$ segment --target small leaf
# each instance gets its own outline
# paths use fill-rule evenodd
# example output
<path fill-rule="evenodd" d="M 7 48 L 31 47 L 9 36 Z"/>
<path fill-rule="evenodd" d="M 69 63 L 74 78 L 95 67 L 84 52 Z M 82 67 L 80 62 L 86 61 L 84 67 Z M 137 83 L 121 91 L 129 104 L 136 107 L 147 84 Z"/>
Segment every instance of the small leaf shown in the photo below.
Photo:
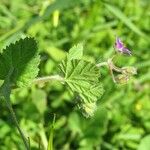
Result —
<path fill-rule="evenodd" d="M 74 60 L 67 60 L 62 62 L 60 66 L 61 69 L 64 74 L 64 77 L 66 82 L 72 91 L 78 93 L 81 98 L 81 104 L 79 104 L 81 109 L 81 110 L 85 110 L 83 112 L 85 116 L 92 116 L 94 111 L 96 110 L 95 107 L 96 105 L 95 104 L 96 101 L 102 96 L 103 92 L 103 88 L 101 83 L 99 79 L 100 75 L 99 69 L 97 68 L 95 64 L 82 60 L 72 59 Z M 94 106 L 94 107 L 91 107 L 91 105 Z M 93 108 L 94 108 L 94 109 L 91 110 L 91 108 Z M 90 109 L 86 108 L 89 107 Z M 86 107 L 84 106 L 88 106 Z"/>
<path fill-rule="evenodd" d="M 38 67 L 40 60 L 39 56 L 37 52 L 37 46 L 36 41 L 32 38 L 24 38 L 26 39 L 21 39 L 14 44 L 11 44 L 5 48 L 1 54 L 0 52 L 0 79 L 2 80 L 6 79 L 5 78 L 8 74 L 11 68 L 13 71 L 13 72 L 10 78 L 11 82 L 12 85 L 21 87 L 23 86 L 27 86 L 37 75 L 39 70 Z"/>
<path fill-rule="evenodd" d="M 83 46 L 80 42 L 80 44 L 78 44 L 74 46 L 69 50 L 68 59 L 72 60 L 73 59 L 81 59 L 83 55 Z"/>

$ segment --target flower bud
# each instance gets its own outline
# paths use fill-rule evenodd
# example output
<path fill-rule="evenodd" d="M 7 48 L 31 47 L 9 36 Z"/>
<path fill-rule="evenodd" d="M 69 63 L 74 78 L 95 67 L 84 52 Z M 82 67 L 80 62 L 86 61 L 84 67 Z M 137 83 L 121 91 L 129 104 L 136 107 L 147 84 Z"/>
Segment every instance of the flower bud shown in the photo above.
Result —
<path fill-rule="evenodd" d="M 122 73 L 128 75 L 133 75 L 137 74 L 137 69 L 134 67 L 126 66 L 128 67 L 123 67 L 122 70 L 123 70 Z"/>
<path fill-rule="evenodd" d="M 81 108 L 82 113 L 86 118 L 90 117 L 94 115 L 94 111 L 95 112 L 97 107 L 95 102 L 90 103 L 88 102 L 84 103 L 81 103 L 79 106 L 80 110 Z"/>
<path fill-rule="evenodd" d="M 128 76 L 125 74 L 120 74 L 115 77 L 115 81 L 120 84 L 126 84 L 129 80 L 129 76 Z"/>

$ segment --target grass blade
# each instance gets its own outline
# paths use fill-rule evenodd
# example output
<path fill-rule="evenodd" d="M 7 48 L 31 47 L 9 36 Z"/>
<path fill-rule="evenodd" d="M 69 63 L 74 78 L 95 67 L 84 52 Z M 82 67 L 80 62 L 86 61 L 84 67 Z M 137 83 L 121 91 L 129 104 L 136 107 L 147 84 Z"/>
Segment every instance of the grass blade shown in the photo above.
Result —
<path fill-rule="evenodd" d="M 50 129 L 50 133 L 49 137 L 48 146 L 47 150 L 53 150 L 53 139 L 54 131 L 54 127 L 56 115 L 54 113 L 53 121 Z"/>
<path fill-rule="evenodd" d="M 125 15 L 121 10 L 114 6 L 108 4 L 104 4 L 107 9 L 112 13 L 119 19 L 127 26 L 134 32 L 139 35 L 141 36 L 145 36 L 145 34 L 138 28 L 137 28 L 135 24 L 133 24 L 131 20 L 126 16 Z"/>

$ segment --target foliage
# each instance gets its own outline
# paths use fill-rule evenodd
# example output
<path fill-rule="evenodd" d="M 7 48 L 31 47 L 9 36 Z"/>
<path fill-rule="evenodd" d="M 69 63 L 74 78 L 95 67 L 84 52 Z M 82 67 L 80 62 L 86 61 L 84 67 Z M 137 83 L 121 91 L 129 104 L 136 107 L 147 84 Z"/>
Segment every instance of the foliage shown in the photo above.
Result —
<path fill-rule="evenodd" d="M 24 38 L 27 36 L 36 37 L 39 47 L 38 49 L 41 55 L 41 60 L 39 76 L 54 74 L 58 72 L 57 64 L 64 58 L 70 47 L 81 42 L 85 43 L 83 61 L 94 64 L 104 61 L 111 56 L 114 51 L 113 46 L 115 39 L 115 35 L 119 35 L 131 50 L 133 56 L 129 58 L 120 56 L 114 62 L 119 66 L 123 66 L 124 63 L 127 66 L 137 66 L 137 75 L 133 77 L 127 85 L 118 85 L 114 84 L 110 76 L 108 76 L 108 69 L 103 67 L 99 70 L 101 74 L 100 81 L 102 80 L 105 91 L 101 99 L 97 101 L 97 109 L 94 116 L 86 119 L 76 109 L 75 102 L 78 98 L 68 91 L 64 85 L 54 82 L 46 83 L 44 87 L 42 83 L 37 85 L 33 85 L 28 88 L 17 89 L 12 91 L 11 98 L 12 105 L 19 119 L 19 123 L 26 136 L 30 136 L 31 149 L 39 149 L 39 142 L 41 149 L 47 149 L 49 134 L 53 120 L 53 113 L 57 114 L 54 128 L 54 148 L 66 150 L 73 149 L 100 149 L 104 150 L 119 149 L 125 149 L 132 150 L 148 148 L 148 144 L 150 128 L 150 114 L 149 91 L 150 71 L 149 50 L 150 46 L 149 41 L 149 12 L 150 6 L 148 0 L 122 1 L 105 1 L 109 3 L 102 2 L 98 0 L 80 0 L 76 1 L 66 0 L 55 0 L 53 3 L 47 0 L 43 1 L 37 0 L 0 0 L 0 49 L 4 48 L 11 43 L 14 43 L 17 39 Z M 12 150 L 24 149 L 22 142 L 6 108 L 4 101 L 0 100 L 0 149 L 3 150 L 14 149 Z M 15 79 L 14 83 L 22 86 L 19 81 Z M 55 21 L 58 22 L 57 26 L 53 26 Z M 0 80 L 0 86 L 4 82 Z M 59 11 L 59 15 L 55 11 Z M 0 78 L 4 80 L 4 76 Z"/>
<path fill-rule="evenodd" d="M 38 67 L 40 61 L 37 52 L 37 45 L 34 39 L 32 38 L 26 38 L 18 41 L 14 44 L 12 44 L 6 47 L 7 48 L 3 50 L 2 54 L 0 54 L 0 69 L 1 67 L 0 74 L 0 79 L 4 81 L 11 68 L 13 71 L 11 77 L 10 76 L 11 83 L 13 86 L 17 86 L 21 87 L 29 84 L 30 83 L 31 85 L 31 81 L 37 76 L 39 70 Z"/>
<path fill-rule="evenodd" d="M 61 69 L 64 74 L 65 81 L 73 92 L 77 92 L 81 98 L 81 103 L 79 104 L 83 112 L 83 113 L 86 117 L 91 116 L 93 115 L 96 108 L 96 101 L 100 98 L 103 93 L 103 88 L 102 86 L 99 78 L 100 76 L 99 68 L 95 66 L 97 65 L 96 64 L 82 60 L 83 50 L 82 46 L 81 45 L 77 45 L 70 49 L 66 60 L 61 63 L 60 66 Z"/>

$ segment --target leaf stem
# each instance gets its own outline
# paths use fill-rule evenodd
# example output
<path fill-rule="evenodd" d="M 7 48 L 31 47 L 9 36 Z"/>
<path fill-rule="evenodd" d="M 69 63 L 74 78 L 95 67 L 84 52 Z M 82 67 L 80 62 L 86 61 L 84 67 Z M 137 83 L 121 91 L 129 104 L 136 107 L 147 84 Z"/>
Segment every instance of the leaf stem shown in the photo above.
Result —
<path fill-rule="evenodd" d="M 7 106 L 10 112 L 12 118 L 16 126 L 23 141 L 26 148 L 26 150 L 30 150 L 30 149 L 27 139 L 26 140 L 25 136 L 22 131 L 20 127 L 14 111 L 12 107 L 12 105 L 10 99 L 11 90 L 10 85 L 10 78 L 13 72 L 14 68 L 10 68 L 10 70 L 8 74 L 5 79 L 4 83 L 3 84 L 0 88 L 0 92 L 1 96 L 4 96 L 4 99 Z"/>
<path fill-rule="evenodd" d="M 13 120 L 17 128 L 22 139 L 27 150 L 30 150 L 29 145 L 26 138 L 25 137 L 20 127 L 17 119 L 14 111 L 10 102 L 10 99 L 6 99 L 5 97 L 5 101 L 7 106 L 9 110 Z"/>
<path fill-rule="evenodd" d="M 115 83 L 116 83 L 115 76 L 114 78 L 113 70 L 119 73 L 122 73 L 122 69 L 114 65 L 113 61 L 112 61 L 115 56 L 115 54 L 113 57 L 108 59 L 106 62 L 102 62 L 96 65 L 98 67 L 107 66 L 109 70 L 112 77 L 112 79 L 114 82 Z"/>
<path fill-rule="evenodd" d="M 37 84 L 38 83 L 43 83 L 51 81 L 49 80 L 56 81 L 61 81 L 59 82 L 64 81 L 64 78 L 59 75 L 53 75 L 51 76 L 40 77 L 34 80 L 33 83 Z"/>
<path fill-rule="evenodd" d="M 108 66 L 108 63 L 106 62 L 103 62 L 96 64 L 97 67 Z"/>

